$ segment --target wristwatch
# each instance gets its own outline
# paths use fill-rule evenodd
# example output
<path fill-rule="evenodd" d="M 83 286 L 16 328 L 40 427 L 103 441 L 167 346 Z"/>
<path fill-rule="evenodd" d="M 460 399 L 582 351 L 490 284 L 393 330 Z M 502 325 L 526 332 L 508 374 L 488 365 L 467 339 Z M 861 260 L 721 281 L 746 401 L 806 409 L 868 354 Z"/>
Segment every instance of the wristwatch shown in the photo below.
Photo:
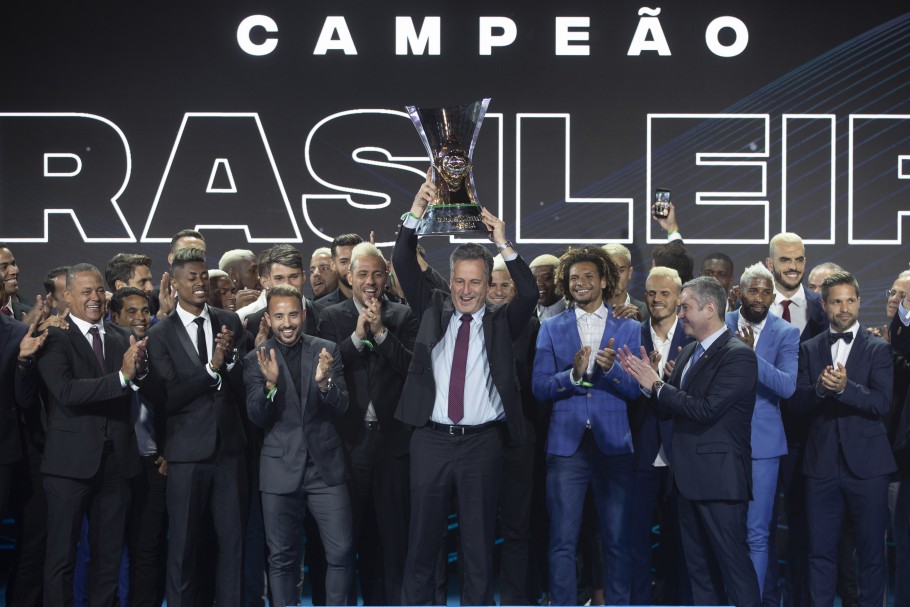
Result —
<path fill-rule="evenodd" d="M 321 392 L 325 393 L 329 391 L 331 388 L 333 384 L 331 376 L 330 375 L 327 379 L 327 386 L 323 389 L 324 388 L 319 388 Z"/>
<path fill-rule="evenodd" d="M 661 380 L 657 380 L 652 384 L 651 389 L 652 394 L 657 394 L 657 393 L 661 387 L 665 384 L 665 382 Z"/>
<path fill-rule="evenodd" d="M 501 244 L 496 244 L 494 243 L 497 248 L 500 252 L 505 250 L 507 248 L 513 248 L 514 250 L 514 246 L 511 241 L 507 240 L 505 243 Z"/>

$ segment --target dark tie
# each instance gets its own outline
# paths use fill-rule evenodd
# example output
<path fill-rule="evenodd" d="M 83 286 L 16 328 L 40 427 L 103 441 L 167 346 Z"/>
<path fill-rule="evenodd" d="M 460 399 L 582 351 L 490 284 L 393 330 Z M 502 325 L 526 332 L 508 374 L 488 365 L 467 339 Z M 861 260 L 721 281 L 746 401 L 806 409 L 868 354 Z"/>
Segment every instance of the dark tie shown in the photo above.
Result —
<path fill-rule="evenodd" d="M 3 305 L 5 306 L 0 307 L 0 313 L 1 313 L 9 317 L 12 317 L 13 315 L 9 306 L 7 305 Z"/>
<path fill-rule="evenodd" d="M 782 311 L 781 318 L 789 323 L 791 321 L 790 310 L 790 306 L 792 302 L 791 300 L 781 300 Z"/>
<path fill-rule="evenodd" d="M 89 333 L 92 337 L 92 346 L 101 371 L 104 373 L 105 369 L 104 354 L 102 341 L 98 326 L 93 325 L 89 330 Z"/>
<path fill-rule="evenodd" d="M 832 346 L 834 344 L 839 340 L 843 340 L 846 344 L 850 344 L 854 337 L 853 332 L 842 332 L 844 333 L 829 332 L 828 336 L 829 342 Z"/>
<path fill-rule="evenodd" d="M 207 352 L 206 339 L 204 328 L 205 319 L 201 317 L 197 317 L 194 321 L 197 325 L 197 346 L 199 358 L 203 365 L 207 365 L 209 361 Z"/>
<path fill-rule="evenodd" d="M 696 364 L 701 357 L 705 351 L 701 343 L 697 344 L 695 349 L 693 355 L 687 365 L 681 378 L 680 386 L 682 386 L 686 379 L 686 378 L 690 376 Z"/>
<path fill-rule="evenodd" d="M 454 424 L 458 424 L 464 417 L 464 391 L 467 359 L 470 337 L 470 323 L 473 317 L 468 314 L 463 314 L 460 319 L 461 323 L 457 335 L 450 378 L 448 409 L 448 416 Z"/>

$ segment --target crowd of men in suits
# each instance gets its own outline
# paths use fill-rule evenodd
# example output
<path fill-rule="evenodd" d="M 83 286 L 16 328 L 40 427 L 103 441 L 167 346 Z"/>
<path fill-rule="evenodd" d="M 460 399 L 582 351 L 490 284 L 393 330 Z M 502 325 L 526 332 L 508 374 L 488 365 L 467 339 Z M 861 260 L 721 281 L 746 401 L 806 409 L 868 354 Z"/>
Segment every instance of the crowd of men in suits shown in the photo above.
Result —
<path fill-rule="evenodd" d="M 5 404 L 0 420 L 0 509 L 11 508 L 17 522 L 16 556 L 6 593 L 8 605 L 170 605 L 298 605 L 302 571 L 307 563 L 315 604 L 445 605 L 449 513 L 457 512 L 461 604 L 493 605 L 496 577 L 501 604 L 579 604 L 578 570 L 585 569 L 592 604 L 780 605 L 832 605 L 837 591 L 846 605 L 881 606 L 888 576 L 885 542 L 889 527 L 896 554 L 895 605 L 910 605 L 910 480 L 910 425 L 906 404 L 910 370 L 910 271 L 901 271 L 888 293 L 889 326 L 860 325 L 860 287 L 854 275 L 829 261 L 807 270 L 807 252 L 798 235 L 783 232 L 770 240 L 769 255 L 735 274 L 732 258 L 720 252 L 707 255 L 697 276 L 672 212 L 657 220 L 669 239 L 654 250 L 641 302 L 628 292 L 634 261 L 623 245 L 580 246 L 525 262 L 508 239 L 504 223 L 484 209 L 482 218 L 498 256 L 480 244 L 462 244 L 451 253 L 448 282 L 426 262 L 416 230 L 437 189 L 428 179 L 405 214 L 390 258 L 354 233 L 313 252 L 309 265 L 292 245 L 226 252 L 211 270 L 203 234 L 187 229 L 175 234 L 159 286 L 147 255 L 119 253 L 102 269 L 84 262 L 51 270 L 33 308 L 19 294 L 19 270 L 9 246 L 0 244 L 0 384 Z M 786 548 L 776 545 L 775 521 L 784 513 L 790 529 Z M 497 527 L 503 539 L 498 576 L 493 573 Z M 660 550 L 652 550 L 654 524 L 660 524 Z M 779 584 L 779 559 L 786 559 L 786 584 Z M 308 271 L 313 299 L 303 296 Z"/>

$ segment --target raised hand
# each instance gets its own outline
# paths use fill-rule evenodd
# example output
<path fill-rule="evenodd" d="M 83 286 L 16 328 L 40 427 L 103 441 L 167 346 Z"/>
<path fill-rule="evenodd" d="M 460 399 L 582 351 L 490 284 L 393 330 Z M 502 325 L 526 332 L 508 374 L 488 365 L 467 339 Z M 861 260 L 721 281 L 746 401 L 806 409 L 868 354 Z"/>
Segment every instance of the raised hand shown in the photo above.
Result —
<path fill-rule="evenodd" d="M 370 330 L 374 336 L 382 333 L 384 327 L 382 319 L 382 310 L 381 301 L 378 299 L 370 299 L 365 304 L 364 310 L 366 313 L 366 317 L 369 322 Z"/>
<path fill-rule="evenodd" d="M 432 166 L 427 169 L 426 180 L 420 187 L 416 195 L 411 208 L 410 213 L 418 218 L 422 217 L 428 204 L 432 204 L 436 202 L 437 194 L 437 189 L 432 179 L 433 170 Z"/>
<path fill-rule="evenodd" d="M 591 353 L 591 346 L 583 346 L 576 354 L 574 358 L 572 377 L 573 381 L 579 381 L 583 378 L 588 366 Z"/>
<path fill-rule="evenodd" d="M 164 272 L 161 279 L 159 290 L 159 310 L 157 314 L 159 319 L 163 319 L 173 311 L 175 304 L 174 297 L 170 289 L 170 276 L 168 272 Z"/>
<path fill-rule="evenodd" d="M 609 372 L 613 366 L 617 353 L 613 348 L 615 339 L 611 337 L 603 350 L 599 350 L 596 354 L 595 361 L 605 372 Z"/>
<path fill-rule="evenodd" d="M 259 347 L 263 343 L 268 340 L 270 333 L 270 326 L 266 315 L 263 315 L 260 321 L 258 331 L 254 340 L 254 346 Z"/>
<path fill-rule="evenodd" d="M 634 354 L 626 344 L 617 353 L 617 357 L 623 369 L 638 382 L 641 387 L 650 389 L 654 382 L 660 379 L 657 372 L 652 366 L 646 350 L 644 346 L 640 347 L 639 355 Z"/>
<path fill-rule="evenodd" d="M 754 348 L 755 342 L 755 336 L 753 327 L 749 324 L 745 324 L 741 329 L 736 332 L 736 336 L 744 343 Z"/>
<path fill-rule="evenodd" d="M 621 304 L 614 307 L 613 310 L 613 315 L 617 318 L 631 318 L 640 322 L 644 320 L 644 318 L 640 311 L 636 306 L 632 305 Z"/>
<path fill-rule="evenodd" d="M 212 358 L 211 363 L 214 368 L 219 369 L 227 359 L 233 359 L 233 351 L 234 333 L 226 325 L 222 325 L 221 330 L 215 337 L 215 346 Z"/>
<path fill-rule="evenodd" d="M 45 303 L 43 298 L 40 294 L 35 297 L 35 304 L 29 312 L 22 314 L 20 320 L 27 325 L 40 325 L 50 314 L 49 308 L 45 306 Z"/>
<path fill-rule="evenodd" d="M 659 217 L 652 215 L 652 218 L 655 219 L 663 230 L 665 230 L 668 234 L 672 232 L 677 232 L 678 228 L 675 211 L 675 206 L 673 202 L 669 202 L 669 211 L 667 217 Z"/>
<path fill-rule="evenodd" d="M 333 357 L 324 347 L 319 355 L 315 376 L 315 380 L 320 390 L 326 390 L 329 386 L 329 379 L 331 376 L 331 372 L 333 361 Z"/>
<path fill-rule="evenodd" d="M 20 341 L 18 358 L 22 361 L 26 360 L 40 350 L 44 343 L 47 337 L 47 332 L 34 336 L 36 326 L 33 322 L 29 327 L 27 332 Z"/>
<path fill-rule="evenodd" d="M 493 243 L 497 245 L 505 244 L 507 241 L 504 222 L 491 213 L 485 208 L 481 209 L 483 223 L 486 225 L 489 233 L 488 236 Z"/>
<path fill-rule="evenodd" d="M 277 362 L 275 350 L 272 348 L 267 353 L 265 347 L 260 347 L 257 351 L 257 358 L 261 372 L 266 380 L 265 387 L 269 390 L 276 386 L 279 375 L 279 367 Z"/>

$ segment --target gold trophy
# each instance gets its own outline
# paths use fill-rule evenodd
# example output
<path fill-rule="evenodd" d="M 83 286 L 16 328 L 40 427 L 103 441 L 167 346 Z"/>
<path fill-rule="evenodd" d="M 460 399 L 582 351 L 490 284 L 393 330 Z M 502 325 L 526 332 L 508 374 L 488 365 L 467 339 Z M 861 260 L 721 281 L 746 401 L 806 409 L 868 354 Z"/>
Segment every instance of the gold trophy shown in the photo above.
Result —
<path fill-rule="evenodd" d="M 488 234 L 488 229 L 481 219 L 481 207 L 477 200 L 471 159 L 482 122 L 491 99 L 486 98 L 468 104 L 450 107 L 425 109 L 414 106 L 405 106 L 432 161 L 434 183 L 437 188 L 437 203 L 428 205 L 417 230 L 418 235 L 439 235 Z"/>

